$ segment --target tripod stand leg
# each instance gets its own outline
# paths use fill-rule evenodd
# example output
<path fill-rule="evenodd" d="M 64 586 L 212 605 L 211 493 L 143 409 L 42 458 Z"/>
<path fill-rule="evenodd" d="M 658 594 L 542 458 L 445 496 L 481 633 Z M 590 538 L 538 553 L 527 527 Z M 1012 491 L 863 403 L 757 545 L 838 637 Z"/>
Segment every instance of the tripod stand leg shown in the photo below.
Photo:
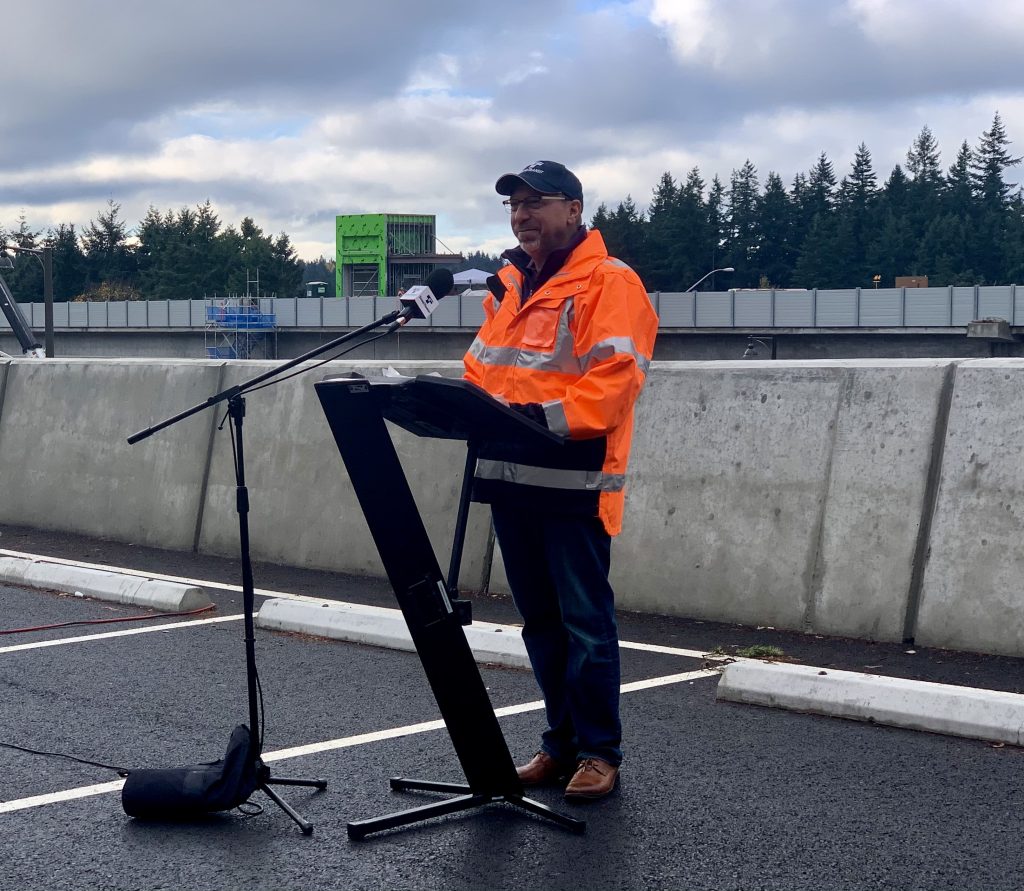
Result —
<path fill-rule="evenodd" d="M 326 789 L 327 785 L 327 781 L 322 779 L 305 779 L 281 777 L 274 776 L 263 780 L 267 784 L 289 786 L 311 787 L 320 790 Z"/>
<path fill-rule="evenodd" d="M 399 827 L 431 818 L 495 803 L 505 802 L 578 834 L 586 830 L 586 822 L 561 813 L 539 802 L 521 795 L 472 793 L 469 786 L 462 784 L 400 778 L 390 779 L 391 789 L 395 791 L 416 791 L 465 793 L 446 800 L 370 819 L 350 822 L 347 826 L 349 837 L 354 840 L 359 840 L 369 834 Z"/>
<path fill-rule="evenodd" d="M 390 788 L 394 791 L 423 791 L 444 792 L 456 794 L 463 794 L 472 792 L 470 788 L 466 783 L 458 783 L 440 782 L 394 777 L 390 779 Z"/>
<path fill-rule="evenodd" d="M 303 833 L 307 835 L 312 834 L 314 829 L 313 824 L 307 821 L 298 814 L 290 805 L 274 792 L 265 781 L 260 787 L 262 791 L 284 811 L 300 828 Z"/>
<path fill-rule="evenodd" d="M 506 801 L 529 812 L 555 823 L 577 834 L 582 834 L 586 828 L 586 822 L 561 813 L 535 800 L 523 797 L 507 797 Z"/>
<path fill-rule="evenodd" d="M 490 796 L 469 794 L 374 818 L 360 821 L 352 821 L 347 824 L 347 832 L 351 839 L 358 840 L 370 833 L 382 831 L 440 816 L 482 806 L 494 800 Z"/>

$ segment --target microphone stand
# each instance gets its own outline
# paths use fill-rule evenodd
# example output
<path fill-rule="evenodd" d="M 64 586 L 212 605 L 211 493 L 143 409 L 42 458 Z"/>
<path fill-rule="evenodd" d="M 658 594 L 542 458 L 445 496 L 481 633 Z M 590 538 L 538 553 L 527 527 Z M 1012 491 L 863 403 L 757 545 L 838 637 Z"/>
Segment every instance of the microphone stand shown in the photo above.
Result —
<path fill-rule="evenodd" d="M 402 310 L 396 310 L 377 320 L 313 349 L 273 369 L 211 396 L 205 401 L 128 437 L 128 443 L 133 445 L 197 413 L 226 401 L 232 425 L 232 439 L 236 485 L 236 510 L 238 517 L 242 578 L 246 668 L 249 720 L 258 787 L 308 835 L 313 832 L 313 824 L 304 819 L 270 787 L 274 785 L 313 787 L 321 791 L 327 787 L 327 780 L 274 777 L 262 760 L 262 732 L 260 722 L 260 694 L 255 652 L 254 609 L 254 584 L 250 551 L 248 518 L 249 500 L 245 479 L 243 435 L 243 421 L 245 414 L 244 394 L 261 384 L 308 360 L 384 325 L 389 325 L 388 334 L 398 329 L 404 317 Z"/>

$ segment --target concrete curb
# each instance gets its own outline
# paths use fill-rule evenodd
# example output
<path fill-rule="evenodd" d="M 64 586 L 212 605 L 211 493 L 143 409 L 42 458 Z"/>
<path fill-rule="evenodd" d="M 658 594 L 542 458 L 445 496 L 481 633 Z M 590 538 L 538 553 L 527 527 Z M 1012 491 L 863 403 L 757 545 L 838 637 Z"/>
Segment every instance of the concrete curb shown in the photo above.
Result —
<path fill-rule="evenodd" d="M 262 605 L 256 618 L 256 625 L 263 629 L 294 632 L 408 651 L 415 650 L 401 610 L 330 601 L 289 600 L 275 598 L 267 601 Z M 476 661 L 518 668 L 529 668 L 529 662 L 519 628 L 475 621 L 464 629 Z"/>
<path fill-rule="evenodd" d="M 1024 695 L 806 666 L 752 661 L 730 663 L 724 669 L 715 696 L 720 700 L 768 706 L 970 738 L 1019 745 L 1024 744 Z"/>
<path fill-rule="evenodd" d="M 21 558 L 0 557 L 0 581 L 35 588 L 82 594 L 94 598 L 169 612 L 183 612 L 210 606 L 211 602 L 205 591 L 199 587 L 166 581 Z"/>

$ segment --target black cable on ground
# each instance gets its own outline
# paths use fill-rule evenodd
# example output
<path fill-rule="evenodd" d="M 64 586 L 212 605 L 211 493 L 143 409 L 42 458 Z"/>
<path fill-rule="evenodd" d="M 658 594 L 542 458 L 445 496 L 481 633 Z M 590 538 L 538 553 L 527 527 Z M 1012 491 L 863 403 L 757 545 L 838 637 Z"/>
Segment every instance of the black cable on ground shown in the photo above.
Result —
<path fill-rule="evenodd" d="M 41 750 L 34 749 L 7 742 L 0 742 L 0 747 L 6 748 L 30 754 L 48 757 L 56 757 L 63 758 L 87 765 L 99 767 L 105 769 L 116 771 L 120 776 L 127 776 L 129 771 L 125 768 L 74 756 L 66 753 Z"/>
<path fill-rule="evenodd" d="M 7 635 L 56 629 L 68 627 L 118 623 L 160 618 L 173 618 L 190 616 L 213 610 L 216 605 L 211 605 L 189 611 L 164 613 L 150 613 L 134 616 L 74 621 L 11 629 L 0 630 L 0 635 Z"/>

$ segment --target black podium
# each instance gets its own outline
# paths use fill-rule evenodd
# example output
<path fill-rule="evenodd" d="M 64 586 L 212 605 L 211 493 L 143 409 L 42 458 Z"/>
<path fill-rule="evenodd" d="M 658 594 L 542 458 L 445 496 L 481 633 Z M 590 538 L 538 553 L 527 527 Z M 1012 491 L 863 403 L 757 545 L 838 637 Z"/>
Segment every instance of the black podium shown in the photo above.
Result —
<path fill-rule="evenodd" d="M 348 835 L 353 838 L 496 802 L 506 802 L 576 832 L 583 832 L 586 824 L 526 797 L 505 741 L 385 423 L 385 418 L 420 436 L 483 442 L 517 443 L 549 448 L 563 439 L 491 398 L 485 391 L 465 381 L 434 377 L 369 379 L 356 376 L 326 379 L 315 386 L 359 501 L 466 778 L 466 785 L 392 777 L 391 789 L 455 793 L 455 797 L 375 818 L 348 823 Z"/>

